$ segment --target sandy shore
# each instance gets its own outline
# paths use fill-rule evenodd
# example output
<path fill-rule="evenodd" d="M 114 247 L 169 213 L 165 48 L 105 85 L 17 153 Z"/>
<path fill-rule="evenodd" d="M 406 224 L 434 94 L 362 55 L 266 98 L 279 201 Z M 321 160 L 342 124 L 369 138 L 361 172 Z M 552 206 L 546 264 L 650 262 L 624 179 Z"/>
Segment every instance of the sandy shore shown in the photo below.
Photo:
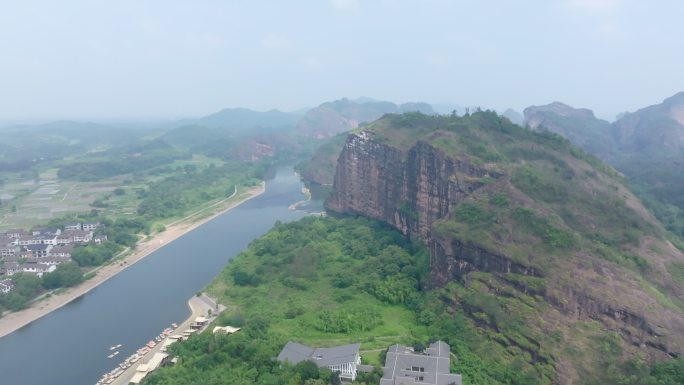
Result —
<path fill-rule="evenodd" d="M 123 270 L 139 261 L 143 258 L 183 235 L 244 202 L 259 195 L 265 191 L 265 182 L 260 185 L 241 194 L 238 199 L 223 207 L 220 202 L 167 226 L 166 230 L 153 236 L 149 239 L 138 243 L 135 250 L 122 258 L 117 259 L 111 263 L 100 268 L 95 271 L 95 276 L 79 285 L 37 301 L 24 310 L 7 314 L 0 319 L 0 338 L 20 328 L 65 305 L 88 292 Z M 214 210 L 221 209 L 207 217 L 195 218 L 208 210 Z"/>

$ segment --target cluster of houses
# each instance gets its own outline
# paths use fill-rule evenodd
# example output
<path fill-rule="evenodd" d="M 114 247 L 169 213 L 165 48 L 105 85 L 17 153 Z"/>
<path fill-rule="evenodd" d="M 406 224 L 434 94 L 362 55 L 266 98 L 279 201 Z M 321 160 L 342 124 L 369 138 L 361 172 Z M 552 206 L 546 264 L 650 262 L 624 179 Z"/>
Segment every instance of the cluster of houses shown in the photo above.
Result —
<path fill-rule="evenodd" d="M 107 239 L 105 235 L 95 235 L 96 230 L 102 226 L 99 222 L 66 222 L 62 229 L 52 228 L 38 228 L 28 231 L 21 229 L 17 229 L 0 232 L 0 293 L 9 293 L 13 287 L 10 277 L 17 273 L 29 273 L 41 277 L 46 273 L 54 271 L 58 265 L 71 260 L 71 254 L 74 246 L 90 243 L 100 243 Z"/>
<path fill-rule="evenodd" d="M 441 340 L 431 344 L 423 351 L 416 351 L 412 348 L 398 344 L 390 346 L 387 352 L 381 380 L 379 385 L 461 385 L 461 375 L 450 373 L 450 346 Z M 294 366 L 303 361 L 312 361 L 320 368 L 327 368 L 334 372 L 339 373 L 340 379 L 345 382 L 353 382 L 356 378 L 358 371 L 373 371 L 373 366 L 362 365 L 359 353 L 360 344 L 355 344 L 325 348 L 314 348 L 298 343 L 290 341 L 285 346 L 277 357 L 280 362 L 288 362 Z"/>

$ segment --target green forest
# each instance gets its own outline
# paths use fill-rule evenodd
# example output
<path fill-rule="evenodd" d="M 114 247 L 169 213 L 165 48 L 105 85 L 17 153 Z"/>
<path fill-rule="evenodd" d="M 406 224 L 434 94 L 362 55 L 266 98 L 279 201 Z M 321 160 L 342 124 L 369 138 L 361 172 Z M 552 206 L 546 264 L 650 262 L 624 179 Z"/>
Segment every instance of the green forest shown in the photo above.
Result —
<path fill-rule="evenodd" d="M 243 327 L 241 331 L 231 336 L 202 333 L 172 347 L 171 353 L 179 358 L 179 364 L 158 370 L 145 381 L 146 385 L 290 384 L 294 385 L 335 383 L 335 378 L 328 372 L 301 365 L 294 367 L 280 365 L 274 358 L 289 339 L 319 347 L 360 341 L 362 362 L 376 366 L 376 371 L 359 377 L 357 383 L 378 384 L 385 348 L 395 343 L 414 345 L 441 339 L 449 343 L 456 358 L 451 359 L 451 372 L 463 374 L 463 384 L 547 384 L 553 382 L 554 355 L 532 357 L 525 349 L 525 317 L 520 315 L 532 308 L 524 302 L 540 301 L 535 295 L 514 299 L 494 295 L 483 290 L 482 280 L 492 280 L 484 273 L 469 283 L 452 282 L 444 288 L 428 290 L 429 258 L 425 249 L 406 240 L 397 232 L 373 221 L 356 218 L 309 217 L 293 223 L 279 224 L 235 258 L 207 290 L 230 308 L 220 315 L 215 324 Z M 643 361 L 618 362 L 620 345 L 609 336 L 595 341 L 605 347 L 598 363 L 604 367 L 603 377 L 584 380 L 583 385 L 608 383 L 656 385 L 679 384 L 684 380 L 684 359 L 674 360 L 648 367 Z M 481 326 L 481 322 L 489 322 L 506 329 L 496 334 Z M 502 338 L 519 339 L 516 345 L 505 347 L 500 343 Z M 558 344 L 564 337 L 556 335 L 540 342 Z M 529 278 L 512 274 L 509 279 L 523 282 Z M 525 282 L 531 288 L 542 282 Z M 475 307 L 480 310 L 473 313 L 463 310 Z"/>

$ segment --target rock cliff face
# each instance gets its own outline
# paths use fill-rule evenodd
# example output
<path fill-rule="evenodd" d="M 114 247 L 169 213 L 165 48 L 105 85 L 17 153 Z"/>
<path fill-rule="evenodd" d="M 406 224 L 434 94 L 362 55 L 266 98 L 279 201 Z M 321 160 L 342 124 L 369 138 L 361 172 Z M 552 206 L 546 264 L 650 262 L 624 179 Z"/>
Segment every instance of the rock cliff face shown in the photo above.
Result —
<path fill-rule="evenodd" d="M 419 141 L 404 155 L 402 151 L 394 147 L 372 140 L 368 132 L 350 134 L 339 159 L 333 187 L 333 192 L 326 206 L 333 211 L 359 214 L 388 223 L 407 236 L 423 240 L 430 250 L 432 257 L 431 281 L 433 286 L 442 286 L 452 279 L 460 277 L 466 272 L 474 270 L 534 274 L 534 269 L 519 264 L 476 247 L 465 245 L 457 241 L 444 240 L 434 236 L 432 229 L 433 223 L 448 216 L 451 209 L 483 186 L 482 177 L 498 178 L 504 175 L 473 164 L 466 160 L 454 159 L 427 143 Z"/>
<path fill-rule="evenodd" d="M 336 211 L 362 214 L 391 224 L 406 235 L 419 237 L 423 239 L 429 238 L 431 224 L 438 219 L 446 217 L 451 207 L 483 185 L 479 180 L 486 176 L 499 176 L 465 161 L 451 158 L 423 141 L 419 142 L 409 150 L 406 158 L 399 149 L 371 140 L 367 133 L 362 132 L 358 134 L 351 134 L 340 157 L 334 183 L 334 193 L 328 203 L 329 208 Z"/>
<path fill-rule="evenodd" d="M 679 356 L 684 350 L 684 318 L 681 311 L 664 307 L 643 289 L 643 278 L 634 278 L 631 273 L 621 277 L 623 269 L 588 251 L 564 252 L 546 248 L 544 264 L 530 262 L 539 250 L 516 238 L 526 230 L 516 228 L 521 222 L 510 221 L 498 212 L 490 225 L 510 232 L 482 230 L 482 238 L 495 239 L 494 246 L 440 230 L 439 225 L 449 221 L 459 222 L 457 208 L 466 202 L 485 207 L 487 199 L 502 191 L 506 193 L 511 206 L 520 204 L 551 217 L 548 206 L 535 201 L 534 196 L 526 195 L 510 182 L 512 177 L 520 179 L 514 167 L 497 167 L 470 154 L 444 150 L 439 138 L 447 134 L 415 130 L 415 141 L 398 145 L 372 127 L 349 135 L 338 162 L 333 187 L 327 206 L 332 211 L 363 215 L 389 224 L 411 238 L 422 240 L 431 254 L 430 288 L 439 288 L 455 280 L 467 283 L 471 273 L 483 272 L 491 274 L 524 294 L 537 296 L 550 306 L 537 308 L 541 317 L 547 321 L 539 328 L 548 334 L 557 329 L 569 330 L 578 322 L 599 321 L 606 329 L 621 333 L 630 355 L 642 351 L 651 359 Z M 673 260 L 684 261 L 684 257 L 677 250 L 668 255 L 655 257 L 646 263 L 654 265 L 647 278 L 673 282 L 661 267 Z M 570 383 L 577 379 L 577 367 L 562 365 L 559 369 L 559 383 Z M 542 288 L 534 288 L 522 283 L 525 277 L 544 280 L 547 285 Z M 586 226 L 594 226 L 595 220 L 584 218 L 577 224 L 568 220 L 568 226 L 576 226 L 579 232 Z M 673 283 L 666 291 L 682 295 L 682 288 Z M 511 154 L 518 154 L 522 145 L 510 142 Z M 587 187 L 586 198 L 597 194 L 598 186 Z M 512 159 L 510 154 L 508 160 L 529 168 L 525 159 Z M 588 174 L 596 172 L 577 168 L 572 172 Z M 565 216 L 561 210 L 565 203 L 559 201 L 559 215 Z M 574 160 L 555 160 L 556 165 Z M 640 203 L 634 203 L 637 211 L 642 210 Z M 435 125 L 449 124 L 437 119 Z M 456 138 L 454 143 L 464 142 L 464 138 Z M 540 183 L 531 178 L 526 184 Z M 653 218 L 645 217 L 643 222 L 651 222 Z M 535 357 L 539 357 L 537 349 L 532 349 Z M 623 191 L 624 196 L 632 199 L 629 193 Z M 540 147 L 530 146 L 538 153 Z M 481 152 L 483 146 L 473 146 Z"/>

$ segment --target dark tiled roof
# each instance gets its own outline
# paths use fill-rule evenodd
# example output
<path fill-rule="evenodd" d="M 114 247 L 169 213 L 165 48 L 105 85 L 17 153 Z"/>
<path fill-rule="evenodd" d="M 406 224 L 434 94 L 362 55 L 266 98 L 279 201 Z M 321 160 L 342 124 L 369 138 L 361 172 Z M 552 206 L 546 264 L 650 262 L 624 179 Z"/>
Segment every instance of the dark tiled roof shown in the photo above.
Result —
<path fill-rule="evenodd" d="M 282 362 L 288 361 L 293 365 L 305 360 L 311 360 L 320 367 L 324 367 L 332 365 L 354 362 L 360 348 L 360 344 L 354 344 L 339 346 L 328 348 L 312 348 L 305 345 L 289 341 L 278 356 L 278 360 Z"/>
<path fill-rule="evenodd" d="M 312 357 L 314 361 L 319 367 L 354 362 L 359 351 L 360 343 L 340 346 L 329 348 L 317 348 L 313 353 Z"/>
<path fill-rule="evenodd" d="M 288 362 L 294 365 L 298 364 L 300 362 L 310 358 L 314 350 L 314 349 L 302 344 L 290 341 L 285 346 L 280 353 L 277 358 L 281 362 Z"/>
<path fill-rule="evenodd" d="M 28 250 L 35 251 L 43 251 L 47 250 L 50 245 L 44 244 L 31 244 L 25 246 Z"/>
<path fill-rule="evenodd" d="M 461 375 L 450 374 L 450 361 L 449 359 L 450 349 L 449 345 L 441 341 L 437 341 L 429 346 L 424 353 L 415 353 L 413 350 L 401 345 L 394 345 L 389 348 L 387 353 L 383 376 L 380 385 L 393 385 L 395 378 L 410 378 L 414 379 L 416 384 L 447 385 L 452 384 L 461 385 Z M 422 380 L 418 379 L 422 376 Z M 420 370 L 413 370 L 417 368 Z"/>
<path fill-rule="evenodd" d="M 65 237 L 75 236 L 82 237 L 89 236 L 91 233 L 91 231 L 85 230 L 67 230 L 61 235 Z"/>
<path fill-rule="evenodd" d="M 64 253 L 70 253 L 74 250 L 74 245 L 70 244 L 66 245 L 54 246 L 51 250 L 52 255 L 53 254 Z"/>

